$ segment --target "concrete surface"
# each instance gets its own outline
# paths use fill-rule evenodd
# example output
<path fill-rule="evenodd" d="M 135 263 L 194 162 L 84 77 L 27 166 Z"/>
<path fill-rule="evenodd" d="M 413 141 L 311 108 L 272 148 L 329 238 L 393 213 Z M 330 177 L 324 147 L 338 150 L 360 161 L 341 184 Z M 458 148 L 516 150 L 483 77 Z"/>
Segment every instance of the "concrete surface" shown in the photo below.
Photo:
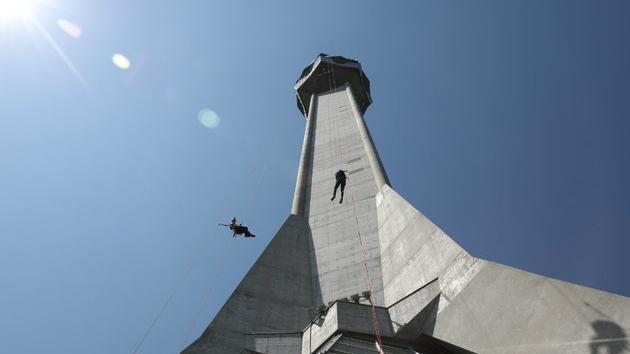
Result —
<path fill-rule="evenodd" d="M 365 305 L 342 302 L 335 302 L 329 309 L 326 314 L 306 328 L 303 333 L 302 342 L 302 354 L 306 354 L 314 352 L 331 339 L 335 334 L 344 332 L 348 333 L 363 334 L 371 336 L 375 334 L 372 319 L 371 306 Z M 376 311 L 377 318 L 382 325 L 380 334 L 384 337 L 393 337 L 393 331 L 387 309 L 379 307 Z"/>
<path fill-rule="evenodd" d="M 372 289 L 372 299 L 377 306 L 384 340 L 390 347 L 386 353 L 402 353 L 411 348 L 424 354 L 441 353 L 564 353 L 613 354 L 630 353 L 630 298 L 551 279 L 473 257 L 397 193 L 391 186 L 362 116 L 371 102 L 369 83 L 358 62 L 340 57 L 320 56 L 304 72 L 297 85 L 298 105 L 307 118 L 304 142 L 299 165 L 292 213 L 199 339 L 186 349 L 184 353 L 308 353 L 320 348 L 320 353 L 373 353 L 374 329 L 368 306 L 349 304 L 343 299 Z M 331 201 L 335 170 L 347 170 L 348 179 L 344 202 Z M 308 311 L 326 304 L 327 312 L 312 325 Z"/>
<path fill-rule="evenodd" d="M 185 349 L 183 353 L 238 353 L 243 349 L 259 351 L 269 342 L 273 342 L 274 351 L 261 351 L 265 353 L 300 353 L 301 337 L 297 339 L 287 335 L 283 337 L 278 334 L 288 334 L 301 333 L 308 321 L 306 309 L 312 306 L 311 274 L 309 259 L 309 233 L 305 218 L 291 215 L 287 220 L 262 254 L 241 282 L 200 338 Z"/>

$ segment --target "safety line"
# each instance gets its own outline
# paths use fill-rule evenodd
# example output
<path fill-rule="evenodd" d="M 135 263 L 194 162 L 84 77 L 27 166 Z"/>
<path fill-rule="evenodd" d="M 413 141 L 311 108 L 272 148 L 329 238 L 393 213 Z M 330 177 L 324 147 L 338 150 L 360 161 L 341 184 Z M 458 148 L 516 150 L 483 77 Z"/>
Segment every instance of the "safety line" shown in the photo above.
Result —
<path fill-rule="evenodd" d="M 200 248 L 198 253 L 194 257 L 192 261 L 189 264 L 186 270 L 182 274 L 175 286 L 150 325 L 144 334 L 142 338 L 135 348 L 132 353 L 135 354 L 139 352 L 143 345 L 146 339 L 152 330 L 158 322 L 176 294 L 181 287 L 184 282 L 189 276 L 203 253 L 203 251 L 209 249 L 208 245 L 209 245 L 211 239 L 209 236 L 202 248 Z"/>
<path fill-rule="evenodd" d="M 215 266 L 215 270 L 211 276 L 211 285 L 208 289 L 201 304 L 198 308 L 194 317 L 186 332 L 186 336 L 183 342 L 183 348 L 186 348 L 189 339 L 204 309 L 208 304 L 212 298 L 211 297 L 212 291 L 216 283 L 220 268 Z M 268 164 L 263 164 L 257 176 L 254 186 L 254 190 L 257 190 L 260 185 L 264 173 L 270 165 Z M 229 253 L 230 246 L 234 242 L 229 242 L 224 248 L 218 265 L 223 264 L 225 259 Z M 252 194 L 249 197 L 249 202 L 246 203 L 247 206 L 245 215 L 249 214 L 254 205 L 253 201 L 259 196 Z M 268 149 L 272 141 L 268 140 L 266 144 L 259 151 L 258 158 L 254 161 L 261 161 L 263 155 Z M 252 173 L 259 168 L 256 167 L 252 169 Z"/>
<path fill-rule="evenodd" d="M 183 348 L 186 348 L 189 339 L 192 334 L 192 332 L 198 321 L 204 309 L 208 304 L 210 302 L 211 298 L 212 291 L 215 287 L 220 267 L 216 266 L 214 271 L 211 276 L 212 281 L 210 286 L 204 296 L 204 300 L 197 310 L 194 318 L 187 330 L 185 338 L 183 342 Z M 221 257 L 216 265 L 224 264 L 225 258 L 227 257 L 228 251 L 233 242 L 228 242 L 224 248 L 221 253 Z"/>
<path fill-rule="evenodd" d="M 151 324 L 147 330 L 144 334 L 140 342 L 136 347 L 133 352 L 133 354 L 138 353 L 146 339 L 161 317 L 182 285 L 184 281 L 188 278 L 194 267 L 197 264 L 200 257 L 203 253 L 203 251 L 209 249 L 209 244 L 213 237 L 208 237 L 207 241 L 203 245 L 203 247 L 199 250 L 198 254 L 194 257 L 189 266 L 182 276 L 169 296 L 162 306 L 158 313 Z M 228 252 L 223 252 L 223 258 Z M 260 181 L 260 173 L 258 178 Z"/>
<path fill-rule="evenodd" d="M 384 354 L 381 335 L 380 325 L 376 313 L 376 309 L 375 300 L 373 300 L 373 282 L 369 272 L 367 257 L 360 230 L 360 226 L 356 210 L 356 205 L 353 192 L 351 190 L 350 184 L 348 184 L 348 191 L 351 195 L 354 215 L 357 229 L 357 234 L 361 248 L 363 263 L 366 274 L 368 288 L 370 292 L 370 298 L 372 317 L 376 340 L 377 348 L 381 354 Z M 335 139 L 332 132 L 332 128 L 336 127 L 336 122 L 331 113 L 330 106 L 336 91 L 336 84 L 334 74 L 334 68 L 328 61 L 328 74 L 330 94 L 329 100 L 327 104 L 327 108 L 329 121 L 329 136 L 331 147 L 331 155 L 334 159 L 336 149 L 335 146 Z"/>
<path fill-rule="evenodd" d="M 213 237 L 208 237 L 207 241 L 203 245 L 193 259 L 186 270 L 179 279 L 171 293 L 162 306 L 152 322 L 135 348 L 132 354 L 138 353 L 142 347 L 147 337 L 156 325 L 184 282 L 190 275 L 195 266 L 198 262 L 204 250 L 209 249 L 209 244 Z M 271 143 L 271 139 L 269 139 L 264 149 L 259 149 L 260 155 L 261 157 Z M 262 173 L 258 173 L 256 184 L 258 187 L 262 178 Z M 269 164 L 264 164 L 261 171 L 265 171 Z M 224 258 L 227 254 L 227 246 L 222 256 Z M 253 203 L 248 203 L 248 207 L 252 209 Z M 252 172 L 258 169 L 253 167 Z M 252 193 L 251 198 L 256 197 Z M 256 161 L 261 161 L 259 157 Z M 188 333 L 187 340 L 189 335 Z"/>
<path fill-rule="evenodd" d="M 374 323 L 374 327 L 376 339 L 378 346 L 379 351 L 384 354 L 381 335 L 380 326 L 376 313 L 376 309 L 375 300 L 373 300 L 374 291 L 373 290 L 373 284 L 372 279 L 369 272 L 367 256 L 361 234 L 360 229 L 358 218 L 356 211 L 356 205 L 353 193 L 349 187 L 348 190 L 351 195 L 353 207 L 353 211 L 356 223 L 357 229 L 357 233 L 360 245 L 363 258 L 363 263 L 366 274 L 368 288 L 370 292 L 370 298 L 372 317 Z"/>

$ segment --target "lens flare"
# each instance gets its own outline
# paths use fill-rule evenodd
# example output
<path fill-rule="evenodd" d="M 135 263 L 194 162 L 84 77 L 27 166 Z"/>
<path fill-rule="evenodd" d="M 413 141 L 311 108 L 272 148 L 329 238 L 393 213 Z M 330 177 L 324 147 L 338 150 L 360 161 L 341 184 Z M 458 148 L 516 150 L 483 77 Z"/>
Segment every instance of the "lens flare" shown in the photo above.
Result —
<path fill-rule="evenodd" d="M 217 128 L 220 122 L 220 117 L 213 111 L 209 109 L 205 108 L 199 112 L 198 117 L 199 120 L 202 125 L 208 128 L 212 129 Z"/>
<path fill-rule="evenodd" d="M 84 87 L 89 88 L 89 87 L 86 81 L 70 59 L 65 53 L 59 45 L 50 34 L 38 20 L 32 16 L 31 21 L 37 29 L 44 37 L 50 45 L 57 53 L 72 72 L 75 76 L 81 83 Z"/>
<path fill-rule="evenodd" d="M 58 27 L 71 37 L 77 39 L 81 37 L 82 33 L 82 28 L 75 24 L 67 20 L 63 19 L 58 19 L 57 22 Z"/>
<path fill-rule="evenodd" d="M 112 62 L 118 67 L 124 70 L 129 69 L 131 65 L 131 64 L 130 60 L 123 55 L 121 54 L 114 54 L 112 58 Z"/>

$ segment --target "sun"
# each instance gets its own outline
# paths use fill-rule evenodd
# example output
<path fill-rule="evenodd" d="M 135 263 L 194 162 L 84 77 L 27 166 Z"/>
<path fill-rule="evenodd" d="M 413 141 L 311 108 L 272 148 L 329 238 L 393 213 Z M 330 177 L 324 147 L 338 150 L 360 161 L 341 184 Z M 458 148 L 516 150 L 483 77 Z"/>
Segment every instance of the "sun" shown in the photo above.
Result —
<path fill-rule="evenodd" d="M 32 9 L 32 5 L 31 1 L 25 0 L 0 0 L 0 20 L 4 19 L 17 18 L 25 18 L 30 16 Z"/>

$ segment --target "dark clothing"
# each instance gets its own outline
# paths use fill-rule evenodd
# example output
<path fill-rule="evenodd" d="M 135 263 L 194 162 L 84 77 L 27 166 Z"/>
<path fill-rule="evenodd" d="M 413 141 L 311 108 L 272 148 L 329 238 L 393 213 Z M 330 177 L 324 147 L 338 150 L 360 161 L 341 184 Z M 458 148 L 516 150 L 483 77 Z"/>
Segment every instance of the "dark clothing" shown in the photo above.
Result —
<path fill-rule="evenodd" d="M 251 233 L 246 226 L 238 225 L 229 225 L 230 229 L 234 231 L 232 232 L 236 235 L 239 235 L 244 234 L 245 237 L 255 237 L 255 235 L 251 234 Z"/>
<path fill-rule="evenodd" d="M 341 190 L 342 200 L 346 183 L 346 179 L 337 179 L 334 189 L 333 197 L 333 199 L 336 194 L 338 188 L 341 186 Z"/>
<path fill-rule="evenodd" d="M 341 196 L 340 203 L 342 203 L 343 202 L 344 192 L 345 187 L 347 178 L 343 170 L 340 170 L 335 173 L 336 183 L 334 189 L 333 196 L 331 199 L 331 201 L 335 199 L 338 188 L 341 187 Z"/>

